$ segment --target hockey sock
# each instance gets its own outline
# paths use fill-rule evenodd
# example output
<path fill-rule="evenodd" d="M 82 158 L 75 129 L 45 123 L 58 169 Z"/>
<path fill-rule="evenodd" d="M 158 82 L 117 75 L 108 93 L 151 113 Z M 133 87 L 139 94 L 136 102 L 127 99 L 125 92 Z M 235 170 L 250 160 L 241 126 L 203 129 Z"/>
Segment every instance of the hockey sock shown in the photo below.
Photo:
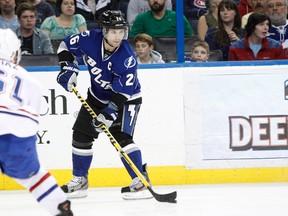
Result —
<path fill-rule="evenodd" d="M 73 175 L 78 177 L 83 176 L 87 177 L 90 166 L 92 161 L 93 155 L 93 151 L 92 149 L 88 149 L 82 150 L 84 149 L 78 149 L 73 147 L 72 152 L 73 170 Z"/>
<path fill-rule="evenodd" d="M 137 144 L 131 143 L 123 148 L 123 150 L 129 157 L 141 173 L 142 173 L 142 157 L 140 149 L 135 145 Z M 125 167 L 127 171 L 133 180 L 137 176 L 130 166 L 123 157 L 121 154 L 121 160 Z"/>
<path fill-rule="evenodd" d="M 15 179 L 18 183 L 27 188 L 32 195 L 40 204 L 43 207 L 52 215 L 56 215 L 60 213 L 58 206 L 59 204 L 64 202 L 67 199 L 65 194 L 62 190 L 58 185 L 54 177 L 48 172 L 41 168 L 40 169 L 37 174 L 25 179 Z"/>

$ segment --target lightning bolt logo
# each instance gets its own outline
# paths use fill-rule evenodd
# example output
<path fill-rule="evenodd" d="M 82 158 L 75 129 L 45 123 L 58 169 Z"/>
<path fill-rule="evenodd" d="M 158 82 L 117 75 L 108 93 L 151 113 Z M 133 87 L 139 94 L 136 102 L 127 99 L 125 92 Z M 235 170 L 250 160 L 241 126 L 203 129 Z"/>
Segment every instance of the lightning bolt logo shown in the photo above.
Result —
<path fill-rule="evenodd" d="M 131 56 L 124 61 L 124 65 L 127 69 L 130 68 L 134 67 L 136 64 L 136 59 L 132 56 Z"/>

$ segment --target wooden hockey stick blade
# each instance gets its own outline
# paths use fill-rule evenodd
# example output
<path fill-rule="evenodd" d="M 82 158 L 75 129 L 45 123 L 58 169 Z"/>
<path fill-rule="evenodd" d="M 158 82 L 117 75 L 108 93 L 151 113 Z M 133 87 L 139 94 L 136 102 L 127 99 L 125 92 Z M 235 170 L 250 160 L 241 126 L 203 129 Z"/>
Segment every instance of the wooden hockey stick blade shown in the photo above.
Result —
<path fill-rule="evenodd" d="M 154 192 L 150 186 L 147 187 L 147 188 L 156 200 L 160 202 L 176 203 L 177 203 L 176 197 L 177 199 L 177 193 L 176 191 L 166 194 L 158 194 Z"/>

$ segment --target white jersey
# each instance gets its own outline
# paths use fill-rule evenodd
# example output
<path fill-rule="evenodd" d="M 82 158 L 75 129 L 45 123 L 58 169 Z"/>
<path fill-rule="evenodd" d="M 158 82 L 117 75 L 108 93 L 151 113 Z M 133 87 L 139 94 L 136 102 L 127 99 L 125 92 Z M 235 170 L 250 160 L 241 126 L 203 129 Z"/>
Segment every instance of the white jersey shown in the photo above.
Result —
<path fill-rule="evenodd" d="M 38 123 L 40 106 L 41 96 L 41 90 L 40 83 L 28 73 L 25 69 L 18 65 L 12 63 L 8 61 L 0 59 L 0 135 L 7 134 L 12 134 L 19 137 L 26 137 L 30 136 L 35 135 L 38 129 Z"/>

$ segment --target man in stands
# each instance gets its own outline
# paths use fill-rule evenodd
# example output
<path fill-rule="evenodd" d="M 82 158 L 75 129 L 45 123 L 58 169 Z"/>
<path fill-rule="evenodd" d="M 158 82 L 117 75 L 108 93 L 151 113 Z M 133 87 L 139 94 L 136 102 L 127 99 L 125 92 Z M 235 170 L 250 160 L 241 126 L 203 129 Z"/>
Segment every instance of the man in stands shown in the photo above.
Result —
<path fill-rule="evenodd" d="M 246 14 L 253 12 L 252 4 L 251 1 L 253 0 L 240 0 L 240 2 L 238 4 L 238 9 L 241 17 L 245 15 Z"/>
<path fill-rule="evenodd" d="M 130 0 L 128 4 L 127 11 L 127 20 L 130 27 L 132 26 L 137 15 L 139 14 L 147 11 L 151 9 L 150 8 L 149 4 L 147 0 Z M 166 3 L 166 9 L 171 10 L 172 10 L 172 5 L 171 0 L 167 0 Z"/>
<path fill-rule="evenodd" d="M 16 14 L 15 13 L 15 9 L 16 5 L 15 0 L 0 0 L 0 11 L 1 9 L 0 18 L 0 29 L 4 29 L 9 28 L 13 30 L 14 32 L 19 26 L 19 25 Z"/>
<path fill-rule="evenodd" d="M 267 0 L 266 3 L 266 13 L 269 17 L 271 21 L 271 26 L 268 33 L 268 37 L 274 39 L 278 41 L 282 44 L 283 48 L 286 49 L 288 48 L 288 30 L 287 13 L 287 9 L 288 3 L 287 5 L 287 0 Z"/>
<path fill-rule="evenodd" d="M 246 26 L 249 16 L 254 12 L 261 13 L 261 14 L 265 14 L 266 10 L 265 8 L 265 4 L 266 0 L 251 0 L 251 5 L 253 9 L 253 12 L 252 12 L 248 13 L 243 16 L 242 15 L 241 24 L 242 28 L 245 29 L 245 24 Z"/>
<path fill-rule="evenodd" d="M 140 33 L 145 33 L 153 37 L 176 37 L 176 12 L 171 10 L 167 10 L 165 6 L 167 0 L 148 0 L 151 10 L 150 10 L 138 15 L 135 20 L 130 32 L 129 37 L 134 37 Z M 192 36 L 192 30 L 190 24 L 184 15 L 183 17 L 184 27 L 184 32 L 185 36 Z"/>
<path fill-rule="evenodd" d="M 29 55 L 33 54 L 37 55 L 44 54 L 52 54 L 54 53 L 50 38 L 49 38 L 48 34 L 37 28 L 35 28 L 37 14 L 36 9 L 31 3 L 21 3 L 17 8 L 16 12 L 20 25 L 20 27 L 16 29 L 16 33 L 18 37 L 21 41 L 21 46 L 22 54 L 29 54 Z"/>
<path fill-rule="evenodd" d="M 27 2 L 32 4 L 35 8 L 37 12 L 36 22 L 36 26 L 39 27 L 40 27 L 41 23 L 48 17 L 50 16 L 54 16 L 55 14 L 55 12 L 53 8 L 51 3 L 45 1 L 39 0 L 21 0 L 17 3 L 17 7 L 22 3 Z"/>

